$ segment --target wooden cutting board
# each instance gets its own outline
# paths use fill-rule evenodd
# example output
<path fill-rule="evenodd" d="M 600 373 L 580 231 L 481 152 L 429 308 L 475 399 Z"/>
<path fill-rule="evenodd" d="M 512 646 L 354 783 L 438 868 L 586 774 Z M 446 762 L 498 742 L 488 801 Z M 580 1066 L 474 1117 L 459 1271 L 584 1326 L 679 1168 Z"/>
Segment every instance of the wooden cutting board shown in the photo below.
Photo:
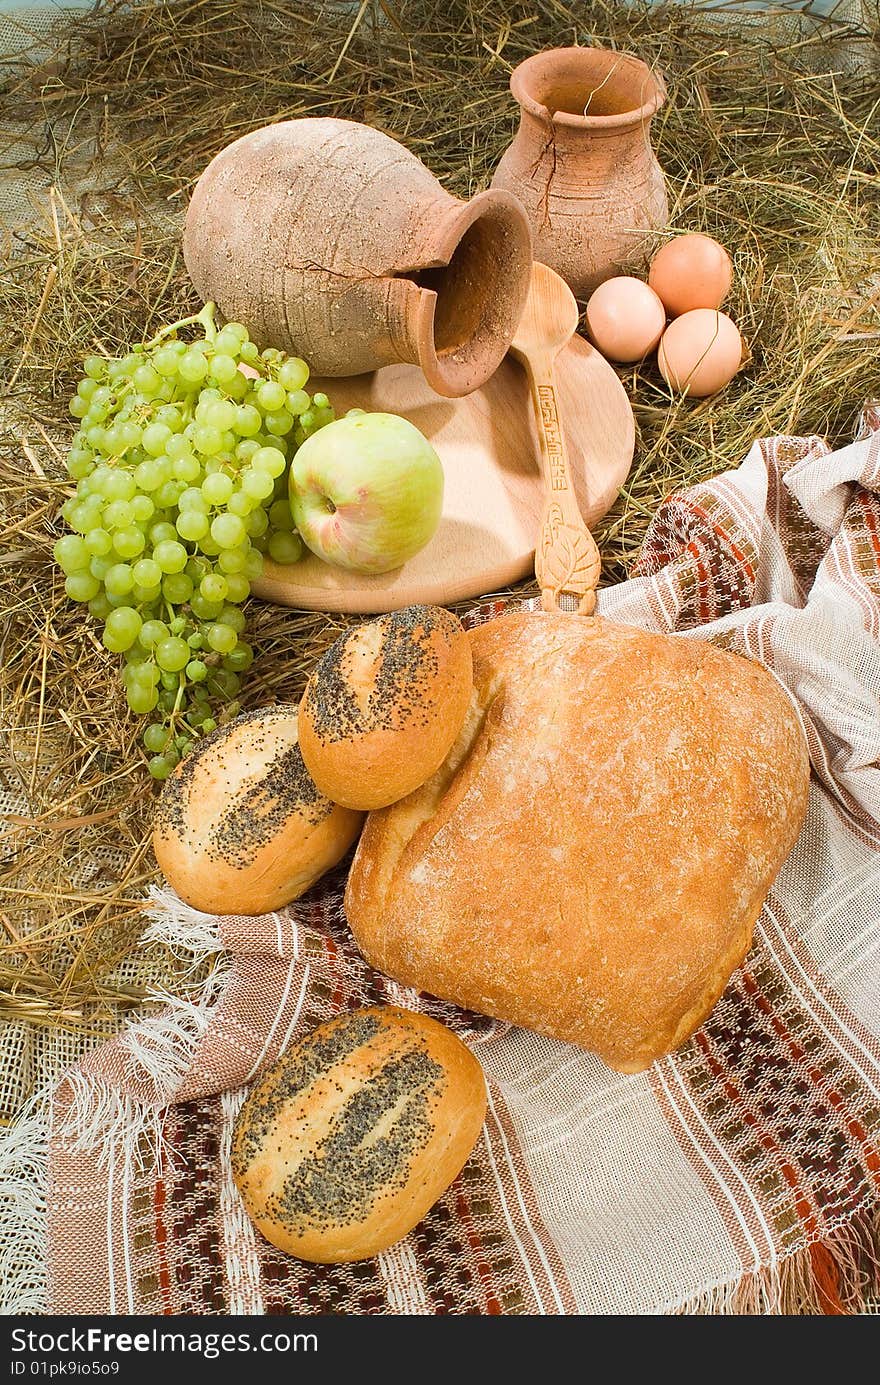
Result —
<path fill-rule="evenodd" d="M 362 576 L 327 564 L 310 554 L 289 567 L 266 561 L 264 574 L 253 586 L 256 595 L 291 607 L 350 613 L 379 613 L 418 603 L 448 604 L 488 593 L 531 575 L 543 501 L 538 438 L 526 379 L 522 368 L 509 356 L 489 382 L 469 396 L 451 401 L 432 392 L 418 366 L 394 365 L 360 377 L 312 380 L 308 389 L 326 391 L 339 416 L 351 407 L 400 413 L 414 423 L 430 441 L 443 462 L 445 480 L 443 519 L 432 541 L 401 568 L 380 576 Z M 585 520 L 591 526 L 608 511 L 630 469 L 634 448 L 634 421 L 627 395 L 610 364 L 584 339 L 576 336 L 556 359 L 557 383 L 575 490 Z"/>

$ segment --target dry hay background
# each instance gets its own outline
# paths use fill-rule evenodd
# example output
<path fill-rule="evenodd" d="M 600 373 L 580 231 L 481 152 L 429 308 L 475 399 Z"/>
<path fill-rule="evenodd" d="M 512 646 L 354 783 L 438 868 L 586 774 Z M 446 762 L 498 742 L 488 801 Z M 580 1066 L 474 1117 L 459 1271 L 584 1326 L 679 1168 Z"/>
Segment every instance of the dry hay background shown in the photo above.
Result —
<path fill-rule="evenodd" d="M 148 844 L 153 789 L 144 769 L 137 720 L 126 714 L 113 656 L 103 650 L 84 611 L 69 604 L 50 555 L 66 484 L 62 450 L 72 430 L 66 407 L 84 353 L 125 349 L 194 302 L 177 245 L 181 220 L 191 186 L 210 157 L 229 140 L 270 120 L 320 113 L 366 120 L 407 143 L 455 194 L 470 195 L 485 185 L 517 122 L 506 81 L 514 63 L 542 46 L 598 42 L 634 51 L 665 72 L 670 97 L 652 132 L 670 183 L 675 228 L 707 230 L 731 247 L 737 265 L 732 310 L 753 350 L 750 365 L 718 400 L 676 404 L 653 366 L 620 372 L 634 404 L 640 438 L 627 488 L 598 531 L 606 582 L 622 580 L 659 500 L 671 489 L 737 464 L 756 436 L 772 432 L 817 433 L 846 442 L 865 398 L 880 395 L 880 224 L 877 79 L 842 57 L 870 36 L 798 30 L 775 47 L 684 10 L 541 0 L 334 5 L 195 1 L 174 4 L 109 4 L 58 31 L 53 53 L 8 63 L 0 91 L 6 132 L 0 175 L 53 186 L 23 217 L 7 215 L 0 286 L 0 480 L 4 532 L 0 566 L 0 902 L 0 1117 L 8 1116 L 29 1086 L 120 1023 L 154 981 L 182 985 L 182 964 L 158 946 L 138 950 L 143 893 L 156 872 Z M 340 620 L 250 602 L 249 614 L 258 656 L 244 695 L 245 705 L 296 698 L 317 655 L 341 628 Z"/>

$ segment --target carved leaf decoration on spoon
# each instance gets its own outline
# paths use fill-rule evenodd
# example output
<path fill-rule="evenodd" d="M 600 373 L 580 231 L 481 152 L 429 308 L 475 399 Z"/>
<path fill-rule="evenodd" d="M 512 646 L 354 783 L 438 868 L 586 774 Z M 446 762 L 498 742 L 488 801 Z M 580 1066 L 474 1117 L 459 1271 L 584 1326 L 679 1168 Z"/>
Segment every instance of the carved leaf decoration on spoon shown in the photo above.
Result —
<path fill-rule="evenodd" d="M 536 576 L 542 591 L 542 605 L 549 610 L 559 610 L 559 597 L 566 594 L 577 598 L 580 613 L 590 615 L 595 608 L 595 589 L 601 569 L 601 558 L 595 542 L 588 530 L 566 523 L 560 505 L 552 504 L 548 512 L 542 530 L 542 543 L 536 555 Z"/>

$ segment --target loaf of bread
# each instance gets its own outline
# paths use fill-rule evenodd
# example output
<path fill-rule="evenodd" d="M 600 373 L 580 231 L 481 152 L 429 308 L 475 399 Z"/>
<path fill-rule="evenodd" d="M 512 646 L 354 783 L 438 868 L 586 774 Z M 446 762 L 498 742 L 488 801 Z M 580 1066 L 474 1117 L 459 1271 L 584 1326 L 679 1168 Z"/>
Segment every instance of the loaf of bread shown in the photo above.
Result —
<path fill-rule="evenodd" d="M 479 1134 L 487 1108 L 485 1083 L 479 1062 L 457 1036 L 432 1018 L 390 1006 L 357 1009 L 317 1027 L 267 1070 L 250 1093 L 237 1119 L 232 1144 L 232 1172 L 248 1213 L 271 1244 L 302 1259 L 322 1264 L 371 1258 L 402 1238 L 421 1220 L 461 1170 Z"/>
<path fill-rule="evenodd" d="M 305 768 L 298 744 L 296 706 L 280 704 L 243 714 L 199 740 L 164 783 L 154 822 L 153 842 L 156 859 L 167 880 L 185 902 L 204 912 L 254 915 L 274 910 L 300 896 L 344 855 L 359 832 L 363 815 L 335 805 L 320 793 Z"/>
<path fill-rule="evenodd" d="M 433 774 L 445 758 L 461 728 L 473 688 L 472 658 L 468 639 L 458 618 L 445 608 L 429 605 L 411 605 L 345 631 L 323 655 L 308 682 L 300 708 L 300 744 L 306 765 L 320 790 L 336 803 L 363 810 L 387 806 L 412 791 Z"/>
<path fill-rule="evenodd" d="M 344 908 L 361 951 L 371 964 L 400 981 L 461 1005 L 585 1047 L 619 1071 L 637 1072 L 681 1044 L 708 1014 L 747 951 L 765 895 L 798 834 L 806 809 L 809 763 L 803 730 L 793 704 L 771 673 L 757 664 L 703 642 L 653 634 L 599 619 L 537 612 L 508 614 L 471 632 L 476 693 L 461 735 L 440 771 L 404 801 L 369 816 L 349 876 Z"/>

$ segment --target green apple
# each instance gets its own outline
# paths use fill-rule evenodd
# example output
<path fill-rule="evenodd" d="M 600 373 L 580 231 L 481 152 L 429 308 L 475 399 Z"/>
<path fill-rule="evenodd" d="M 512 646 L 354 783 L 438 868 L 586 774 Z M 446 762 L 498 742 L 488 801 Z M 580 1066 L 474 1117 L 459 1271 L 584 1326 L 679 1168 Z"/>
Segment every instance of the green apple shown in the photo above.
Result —
<path fill-rule="evenodd" d="M 355 412 L 328 424 L 307 438 L 295 453 L 290 468 L 291 509 L 297 529 L 310 550 L 329 563 L 363 574 L 380 574 L 398 567 L 427 545 L 440 524 L 443 495 L 443 469 L 435 450 L 415 426 L 396 414 Z"/>

